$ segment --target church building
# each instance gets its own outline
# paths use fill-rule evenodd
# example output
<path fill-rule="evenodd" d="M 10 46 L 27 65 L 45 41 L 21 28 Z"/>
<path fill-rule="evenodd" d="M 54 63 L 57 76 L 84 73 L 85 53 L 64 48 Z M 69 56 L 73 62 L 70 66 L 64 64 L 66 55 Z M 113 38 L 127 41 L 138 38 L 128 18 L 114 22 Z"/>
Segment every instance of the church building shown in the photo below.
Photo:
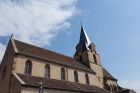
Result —
<path fill-rule="evenodd" d="M 137 93 L 132 90 L 120 87 L 117 82 L 117 79 L 110 74 L 101 64 L 100 60 L 100 56 L 97 51 L 95 45 L 89 38 L 86 32 L 83 27 L 84 26 L 81 26 L 81 30 L 80 37 L 78 44 L 76 46 L 76 52 L 75 52 L 73 57 L 69 57 L 59 53 L 41 48 L 34 45 L 28 44 L 21 41 L 16 40 L 11 37 L 8 44 L 2 61 L 0 67 L 0 93 Z"/>

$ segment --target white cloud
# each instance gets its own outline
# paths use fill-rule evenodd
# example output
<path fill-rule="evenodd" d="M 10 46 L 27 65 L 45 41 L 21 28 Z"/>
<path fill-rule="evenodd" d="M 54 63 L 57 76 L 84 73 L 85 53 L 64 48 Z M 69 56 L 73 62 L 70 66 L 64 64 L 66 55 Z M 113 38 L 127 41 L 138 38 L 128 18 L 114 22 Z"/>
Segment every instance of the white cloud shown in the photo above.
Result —
<path fill-rule="evenodd" d="M 63 31 L 68 28 L 69 28 L 70 24 L 70 22 L 68 22 L 68 19 L 72 18 L 75 14 L 76 13 L 76 9 L 75 2 L 76 4 L 77 0 L 0 0 L 0 36 L 8 36 L 12 34 L 14 34 L 14 38 L 15 38 L 22 41 L 38 45 L 38 46 L 42 46 L 49 45 L 51 41 L 59 32 Z M 0 43 L 0 58 L 1 56 L 2 58 L 5 47 L 4 45 Z M 1 57 L 0 59 L 1 61 Z"/>
<path fill-rule="evenodd" d="M 140 80 L 136 80 L 130 81 L 131 80 L 128 81 L 124 80 L 126 81 L 121 81 L 120 80 L 119 85 L 123 87 L 123 85 L 126 89 L 127 88 L 134 90 L 138 93 L 140 93 Z"/>
<path fill-rule="evenodd" d="M 3 57 L 3 55 L 5 51 L 6 46 L 0 43 L 0 64 Z"/>
<path fill-rule="evenodd" d="M 1 0 L 0 3 L 0 30 L 1 28 L 0 34 L 1 36 L 5 36 L 9 35 L 13 33 L 15 38 L 16 38 L 20 40 L 35 44 L 42 46 L 50 44 L 51 39 L 55 37 L 56 36 L 58 32 L 62 31 L 70 26 L 70 23 L 67 21 L 72 17 L 73 17 L 76 12 L 75 4 L 77 0 Z"/>

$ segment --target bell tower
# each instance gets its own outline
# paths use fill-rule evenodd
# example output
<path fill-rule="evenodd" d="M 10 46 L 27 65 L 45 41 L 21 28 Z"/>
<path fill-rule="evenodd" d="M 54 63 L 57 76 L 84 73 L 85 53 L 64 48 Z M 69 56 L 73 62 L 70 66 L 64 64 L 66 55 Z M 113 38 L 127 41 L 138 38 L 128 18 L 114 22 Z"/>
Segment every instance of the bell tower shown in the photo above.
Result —
<path fill-rule="evenodd" d="M 96 50 L 95 45 L 93 42 L 91 42 L 86 32 L 83 27 L 84 26 L 81 26 L 81 30 L 79 43 L 78 43 L 76 47 L 76 51 L 74 55 L 74 58 L 79 62 L 85 65 L 91 69 L 95 72 L 96 72 L 96 74 L 97 78 L 103 81 L 103 74 L 102 67 L 100 61 L 100 57 Z M 101 85 L 102 87 L 102 82 Z"/>
<path fill-rule="evenodd" d="M 98 55 L 96 51 L 95 44 L 92 42 L 91 42 L 86 32 L 83 27 L 84 26 L 81 26 L 81 30 L 79 43 L 78 43 L 76 47 L 76 51 L 74 55 L 74 58 L 81 63 L 89 67 L 90 67 L 90 63 L 96 64 L 97 65 L 101 65 L 100 62 L 99 57 L 99 53 Z"/>

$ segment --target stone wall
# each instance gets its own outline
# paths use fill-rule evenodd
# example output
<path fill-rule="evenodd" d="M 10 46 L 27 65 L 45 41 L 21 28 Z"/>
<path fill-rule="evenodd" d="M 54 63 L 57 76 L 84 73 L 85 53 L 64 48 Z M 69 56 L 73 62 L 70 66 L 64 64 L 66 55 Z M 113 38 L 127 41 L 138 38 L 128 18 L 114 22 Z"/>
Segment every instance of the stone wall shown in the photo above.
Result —
<path fill-rule="evenodd" d="M 87 73 L 89 77 L 89 80 L 91 85 L 95 85 L 100 86 L 100 81 L 95 75 L 95 74 L 90 73 L 83 71 L 75 69 L 68 67 L 63 66 L 61 65 L 55 64 L 51 62 L 47 62 L 39 60 L 34 59 L 32 58 L 28 58 L 23 56 L 18 56 L 14 59 L 15 61 L 15 67 L 14 72 L 16 73 L 20 73 L 24 74 L 25 66 L 26 61 L 29 59 L 32 61 L 32 76 L 44 77 L 45 71 L 45 65 L 48 64 L 50 65 L 50 78 L 52 79 L 56 79 L 60 80 L 61 78 L 61 68 L 65 68 L 66 75 L 65 78 L 66 76 L 66 81 L 69 81 L 74 82 L 74 71 L 77 71 L 78 73 L 79 83 L 87 84 L 86 83 L 85 74 Z"/>
<path fill-rule="evenodd" d="M 43 93 L 81 93 L 81 92 L 67 91 L 62 90 L 58 90 L 52 89 L 54 90 L 50 89 L 43 89 Z M 35 88 L 31 88 L 27 87 L 29 88 L 23 87 L 21 91 L 21 93 L 39 93 L 39 89 Z"/>

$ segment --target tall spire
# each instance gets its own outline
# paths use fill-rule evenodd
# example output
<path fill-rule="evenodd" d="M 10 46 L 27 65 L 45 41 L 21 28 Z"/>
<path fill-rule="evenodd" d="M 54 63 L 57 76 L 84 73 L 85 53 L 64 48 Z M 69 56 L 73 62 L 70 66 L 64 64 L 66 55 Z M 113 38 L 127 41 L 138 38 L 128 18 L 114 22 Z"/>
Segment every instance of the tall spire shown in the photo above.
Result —
<path fill-rule="evenodd" d="M 82 25 L 81 26 L 81 31 L 79 43 L 80 44 L 82 45 L 82 49 L 85 50 L 89 50 L 89 46 L 91 43 L 91 42 L 87 34 Z"/>

